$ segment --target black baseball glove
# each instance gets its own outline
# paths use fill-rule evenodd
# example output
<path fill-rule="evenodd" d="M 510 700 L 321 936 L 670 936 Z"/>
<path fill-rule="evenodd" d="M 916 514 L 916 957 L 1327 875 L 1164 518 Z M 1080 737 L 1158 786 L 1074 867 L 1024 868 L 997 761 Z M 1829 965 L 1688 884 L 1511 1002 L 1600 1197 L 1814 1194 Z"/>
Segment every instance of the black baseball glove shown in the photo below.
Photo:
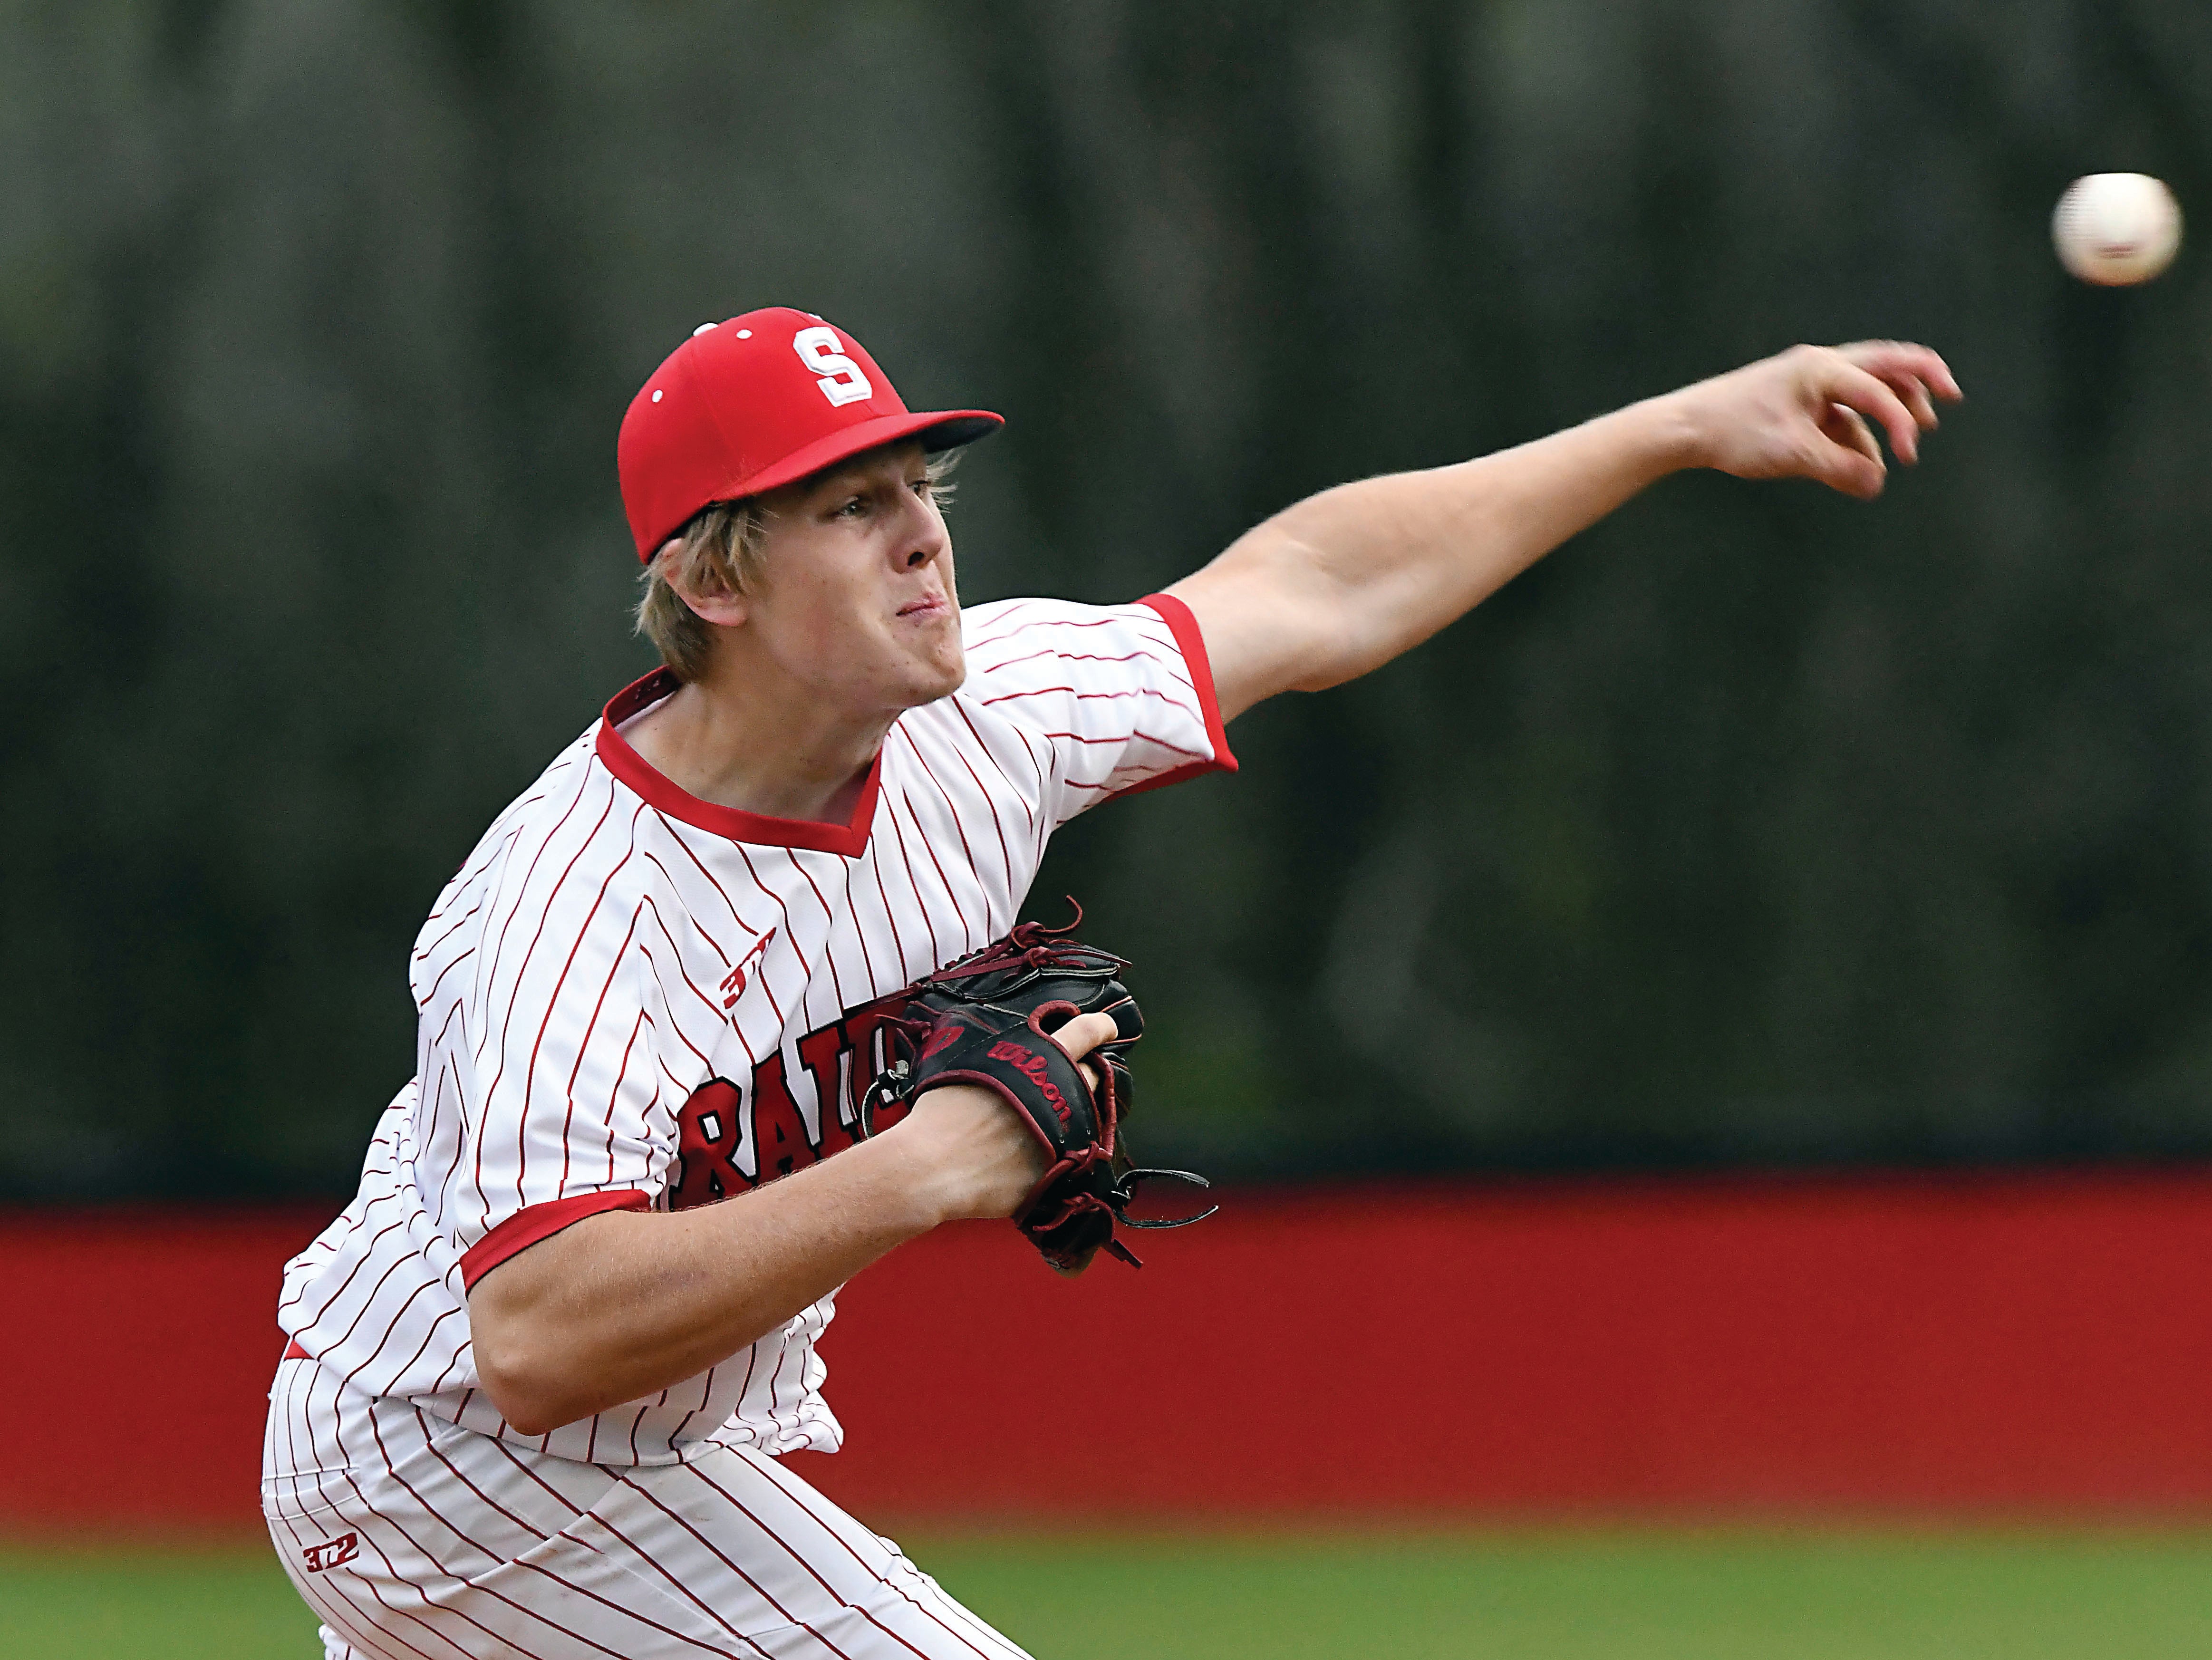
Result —
<path fill-rule="evenodd" d="M 1101 1249 L 1136 1267 L 1140 1261 L 1115 1235 L 1115 1224 L 1139 1229 L 1180 1226 L 1212 1214 L 1214 1207 L 1174 1219 L 1134 1219 L 1127 1214 L 1139 1183 L 1167 1177 L 1206 1188 L 1205 1179 L 1188 1172 L 1131 1168 L 1117 1139 L 1133 1091 L 1124 1052 L 1142 1035 L 1142 1013 L 1120 978 L 1125 961 L 1068 937 L 1082 918 L 1079 906 L 1075 923 L 1059 930 L 1025 921 L 997 942 L 937 970 L 888 1000 L 896 1011 L 886 1022 L 887 1063 L 860 1103 L 859 1128 L 864 1136 L 874 1134 L 878 1118 L 933 1086 L 957 1082 L 991 1089 L 1012 1106 L 1047 1151 L 1048 1168 L 1012 1219 L 1054 1269 L 1066 1275 L 1080 1273 Z M 1097 1085 L 1048 1034 L 1079 1015 L 1097 1011 L 1114 1016 L 1117 1035 L 1085 1057 Z"/>

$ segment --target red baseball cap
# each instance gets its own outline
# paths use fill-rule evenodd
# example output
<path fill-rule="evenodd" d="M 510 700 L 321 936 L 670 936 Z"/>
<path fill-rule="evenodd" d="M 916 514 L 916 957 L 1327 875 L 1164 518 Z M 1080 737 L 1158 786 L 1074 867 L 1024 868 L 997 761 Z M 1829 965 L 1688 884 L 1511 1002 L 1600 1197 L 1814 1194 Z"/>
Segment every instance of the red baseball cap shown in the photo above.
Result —
<path fill-rule="evenodd" d="M 660 365 L 631 402 L 618 437 L 618 469 L 626 514 L 642 563 L 705 506 L 774 489 L 871 447 L 915 436 L 933 453 L 972 441 L 1003 426 L 1003 417 L 981 410 L 911 413 L 876 362 L 855 339 L 811 313 L 771 307 L 701 327 Z"/>

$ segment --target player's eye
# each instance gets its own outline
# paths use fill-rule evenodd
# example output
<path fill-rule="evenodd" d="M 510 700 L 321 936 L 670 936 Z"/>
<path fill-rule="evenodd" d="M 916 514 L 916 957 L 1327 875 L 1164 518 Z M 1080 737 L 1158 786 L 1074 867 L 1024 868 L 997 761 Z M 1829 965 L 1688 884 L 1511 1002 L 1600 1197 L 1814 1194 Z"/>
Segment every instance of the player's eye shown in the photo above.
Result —
<path fill-rule="evenodd" d="M 866 512 L 867 504 L 865 496 L 856 495 L 844 502 L 833 510 L 833 517 L 859 517 Z"/>

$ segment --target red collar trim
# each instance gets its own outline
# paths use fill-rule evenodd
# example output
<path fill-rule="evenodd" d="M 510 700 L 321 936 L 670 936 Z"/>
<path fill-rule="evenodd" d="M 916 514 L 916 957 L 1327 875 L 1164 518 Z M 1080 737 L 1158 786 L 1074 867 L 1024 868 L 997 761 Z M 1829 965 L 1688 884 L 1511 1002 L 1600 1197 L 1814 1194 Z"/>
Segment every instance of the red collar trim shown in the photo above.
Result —
<path fill-rule="evenodd" d="M 594 743 L 599 758 L 617 778 L 656 810 L 714 834 L 744 843 L 823 851 L 850 858 L 860 856 L 868 843 L 877 804 L 882 763 L 880 750 L 872 763 L 850 822 L 843 825 L 763 816 L 704 801 L 684 791 L 647 763 L 616 728 L 674 692 L 682 684 L 664 666 L 630 684 L 608 702 Z"/>

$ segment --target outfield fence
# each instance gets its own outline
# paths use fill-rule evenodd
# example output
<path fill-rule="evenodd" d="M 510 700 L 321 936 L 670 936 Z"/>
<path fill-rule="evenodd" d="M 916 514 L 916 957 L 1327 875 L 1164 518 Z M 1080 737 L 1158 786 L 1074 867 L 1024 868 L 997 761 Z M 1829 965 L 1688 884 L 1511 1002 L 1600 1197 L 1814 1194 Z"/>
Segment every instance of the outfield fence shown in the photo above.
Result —
<path fill-rule="evenodd" d="M 1129 1521 L 1364 1515 L 1853 1511 L 2001 1514 L 2204 1512 L 2212 1495 L 2212 1172 L 1401 1185 L 1231 1193 L 1213 1221 L 1141 1241 L 1142 1272 L 1103 1261 L 1078 1282 L 1060 1281 L 1003 1225 L 963 1225 L 905 1248 L 850 1286 L 823 1349 L 848 1450 L 793 1459 L 807 1477 L 862 1514 L 904 1521 L 1045 1514 Z M 279 1266 L 326 1218 L 298 1207 L 241 1212 L 137 1209 L 0 1212 L 0 1315 L 12 1337 L 0 1378 L 0 1529 L 253 1529 L 264 1389 L 283 1343 L 272 1323 Z"/>

